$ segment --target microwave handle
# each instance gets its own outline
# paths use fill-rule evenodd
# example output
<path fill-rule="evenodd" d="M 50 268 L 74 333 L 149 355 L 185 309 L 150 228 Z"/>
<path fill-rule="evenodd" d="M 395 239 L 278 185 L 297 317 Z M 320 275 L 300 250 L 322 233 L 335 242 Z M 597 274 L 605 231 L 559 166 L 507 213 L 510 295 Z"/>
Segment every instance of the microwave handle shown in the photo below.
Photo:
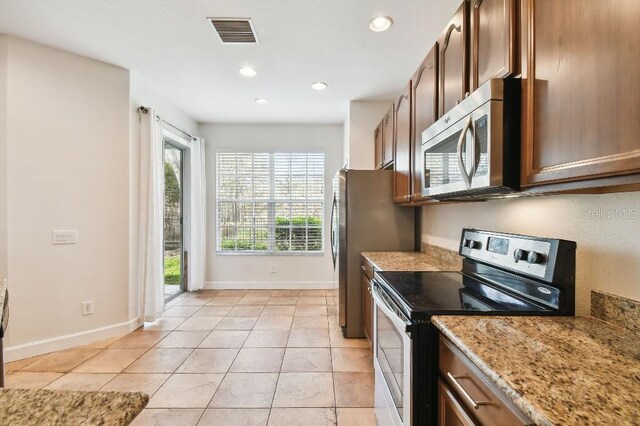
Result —
<path fill-rule="evenodd" d="M 472 134 L 472 139 L 475 139 L 473 128 L 473 124 L 472 117 L 469 115 L 458 140 L 457 151 L 457 155 L 458 165 L 460 169 L 462 177 L 468 189 L 471 187 L 471 180 L 473 175 L 475 172 L 472 168 L 472 173 L 467 172 L 466 165 L 465 167 L 464 160 L 463 147 L 467 133 L 470 129 Z M 474 148 L 474 154 L 475 152 L 475 146 Z"/>

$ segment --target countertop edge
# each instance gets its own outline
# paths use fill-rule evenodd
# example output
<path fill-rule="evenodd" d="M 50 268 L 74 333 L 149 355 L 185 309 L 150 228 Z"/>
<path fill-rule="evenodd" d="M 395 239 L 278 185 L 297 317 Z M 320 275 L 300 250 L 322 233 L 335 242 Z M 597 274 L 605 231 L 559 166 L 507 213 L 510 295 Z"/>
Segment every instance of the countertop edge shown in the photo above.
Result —
<path fill-rule="evenodd" d="M 486 364 L 450 330 L 446 325 L 439 321 L 439 316 L 432 316 L 431 322 L 484 374 L 501 390 L 511 399 L 515 406 L 521 410 L 526 415 L 537 425 L 542 426 L 554 426 L 550 421 L 536 410 L 521 394 L 517 392 L 503 379 Z"/>
<path fill-rule="evenodd" d="M 422 252 L 369 252 L 360 252 L 360 254 L 378 271 L 420 271 L 426 269 L 440 271 L 459 271 L 462 266 L 452 262 L 447 262 L 436 256 Z M 380 260 L 376 260 L 376 257 L 380 256 L 386 254 L 397 256 L 404 254 L 411 256 L 417 256 L 422 257 L 424 262 L 429 264 L 429 268 L 387 268 L 384 264 L 380 265 Z"/>

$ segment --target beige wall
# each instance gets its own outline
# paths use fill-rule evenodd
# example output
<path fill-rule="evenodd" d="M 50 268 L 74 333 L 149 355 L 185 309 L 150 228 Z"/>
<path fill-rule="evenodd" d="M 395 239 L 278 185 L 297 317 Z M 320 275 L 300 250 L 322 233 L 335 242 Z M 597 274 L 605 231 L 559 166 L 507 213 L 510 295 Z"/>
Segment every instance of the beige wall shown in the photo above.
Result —
<path fill-rule="evenodd" d="M 342 142 L 343 132 L 342 125 L 296 125 L 206 124 L 200 126 L 200 135 L 206 139 L 207 195 L 207 266 L 206 279 L 208 287 L 251 287 L 255 288 L 282 287 L 331 287 L 334 280 L 328 229 L 332 196 L 332 178 L 342 164 Z M 282 150 L 288 151 L 321 150 L 325 151 L 325 254 L 320 256 L 274 256 L 216 255 L 215 192 L 215 151 L 224 149 L 277 151 Z M 276 268 L 276 274 L 271 273 L 272 266 Z"/>
<path fill-rule="evenodd" d="M 7 261 L 7 185 L 6 187 L 7 171 L 6 139 L 7 97 L 6 93 L 7 87 L 7 37 L 0 35 L 0 277 L 7 277 Z"/>
<path fill-rule="evenodd" d="M 588 315 L 590 307 L 590 291 L 595 289 L 605 291 L 640 300 L 640 196 L 637 192 L 601 195 L 564 195 L 489 201 L 481 203 L 423 207 L 423 242 L 457 250 L 462 227 L 467 227 L 573 240 L 578 243 L 576 284 L 577 314 Z"/>
<path fill-rule="evenodd" d="M 348 115 L 345 121 L 344 148 L 344 163 L 350 169 L 369 170 L 374 168 L 375 156 L 373 140 L 375 129 L 384 115 L 391 105 L 391 101 L 350 101 Z"/>
<path fill-rule="evenodd" d="M 129 211 L 129 72 L 124 69 L 16 38 L 8 37 L 8 144 L 7 148 L 8 180 L 8 266 L 10 301 L 10 316 L 7 347 L 14 347 L 128 321 Z M 79 231 L 79 243 L 75 245 L 51 245 L 51 232 L 56 229 L 74 229 Z M 94 300 L 95 314 L 88 316 L 81 316 L 81 301 Z"/>

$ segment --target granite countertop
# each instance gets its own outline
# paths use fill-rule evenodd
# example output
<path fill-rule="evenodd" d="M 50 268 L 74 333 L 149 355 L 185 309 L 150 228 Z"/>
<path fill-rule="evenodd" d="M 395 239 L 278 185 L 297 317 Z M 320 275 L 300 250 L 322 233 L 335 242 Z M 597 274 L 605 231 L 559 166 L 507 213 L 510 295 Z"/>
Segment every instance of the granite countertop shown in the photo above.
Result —
<path fill-rule="evenodd" d="M 477 367 L 512 399 L 514 403 L 538 425 L 569 424 L 592 425 L 640 425 L 640 336 L 626 329 L 606 323 L 596 318 L 574 317 L 522 317 L 434 316 L 432 321 Z"/>
<path fill-rule="evenodd" d="M 19 425 L 114 425 L 128 425 L 142 410 L 146 405 L 149 399 L 148 395 L 141 393 L 117 392 L 97 392 L 63 391 L 20 389 L 0 389 L 0 417 L 2 424 Z"/>
<path fill-rule="evenodd" d="M 385 271 L 459 271 L 461 268 L 460 257 L 454 252 L 442 249 L 437 251 L 433 250 L 427 253 L 421 252 L 363 252 L 362 255 L 373 265 L 376 270 Z"/>
<path fill-rule="evenodd" d="M 6 278 L 0 277 L 0 322 L 3 317 L 4 313 L 4 310 L 5 298 L 7 291 L 7 287 L 8 283 Z M 2 336 L 2 332 L 0 330 L 0 336 Z"/>

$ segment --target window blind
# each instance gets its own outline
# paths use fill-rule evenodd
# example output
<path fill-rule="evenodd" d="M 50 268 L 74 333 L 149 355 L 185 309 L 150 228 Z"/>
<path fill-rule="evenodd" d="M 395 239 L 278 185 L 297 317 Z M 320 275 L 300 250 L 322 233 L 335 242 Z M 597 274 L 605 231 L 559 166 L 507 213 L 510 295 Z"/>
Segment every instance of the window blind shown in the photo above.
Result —
<path fill-rule="evenodd" d="M 217 252 L 297 254 L 323 252 L 324 174 L 324 153 L 266 153 L 252 152 L 248 153 L 218 152 L 216 156 Z"/>

